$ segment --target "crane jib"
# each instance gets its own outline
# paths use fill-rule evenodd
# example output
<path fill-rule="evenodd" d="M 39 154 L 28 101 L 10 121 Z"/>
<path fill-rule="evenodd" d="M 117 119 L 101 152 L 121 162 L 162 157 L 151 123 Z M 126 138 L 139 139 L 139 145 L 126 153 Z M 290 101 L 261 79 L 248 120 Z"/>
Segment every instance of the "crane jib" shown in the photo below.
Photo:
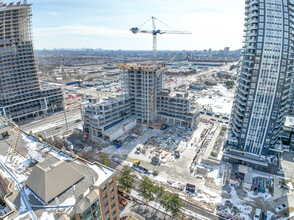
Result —
<path fill-rule="evenodd" d="M 140 33 L 145 33 L 152 34 L 153 36 L 153 57 L 154 63 L 156 60 L 157 42 L 157 34 L 192 34 L 189 32 L 184 32 L 178 31 L 155 18 L 156 17 L 151 17 L 142 25 L 138 28 L 138 27 L 131 28 L 130 31 L 135 34 Z M 166 30 L 160 31 L 162 30 L 156 30 L 155 20 L 156 20 L 163 24 L 171 29 L 174 29 L 171 31 Z M 145 24 L 152 19 L 152 24 L 153 30 L 142 30 L 141 27 Z"/>

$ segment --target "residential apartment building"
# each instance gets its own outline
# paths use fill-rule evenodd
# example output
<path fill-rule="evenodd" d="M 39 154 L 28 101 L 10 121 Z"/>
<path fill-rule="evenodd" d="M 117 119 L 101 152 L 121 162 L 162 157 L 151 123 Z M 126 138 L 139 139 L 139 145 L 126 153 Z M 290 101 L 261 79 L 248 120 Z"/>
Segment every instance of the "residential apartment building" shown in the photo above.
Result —
<path fill-rule="evenodd" d="M 294 74 L 292 74 L 291 87 L 292 91 L 291 94 L 290 109 L 289 114 L 293 116 L 294 116 Z"/>
<path fill-rule="evenodd" d="M 92 102 L 87 103 L 82 114 L 84 125 L 84 130 L 89 133 L 91 138 L 95 139 L 101 137 L 109 141 L 113 141 L 126 132 L 134 127 L 138 123 L 142 123 L 147 125 L 151 123 L 155 126 L 162 125 L 162 121 L 167 124 L 174 125 L 191 129 L 195 129 L 199 120 L 199 110 L 191 104 L 191 98 L 187 93 L 175 92 L 171 93 L 170 90 L 166 90 L 162 89 L 162 75 L 166 69 L 164 65 L 130 65 L 122 64 L 117 66 L 122 69 L 121 77 L 121 81 L 123 93 L 122 97 L 102 99 Z"/>
<path fill-rule="evenodd" d="M 98 138 L 102 138 L 107 140 L 112 141 L 124 133 L 125 130 L 123 125 L 126 122 L 134 120 L 134 117 L 132 117 L 132 108 L 131 101 L 129 97 L 123 97 L 119 98 L 110 98 L 101 100 L 97 100 L 93 99 L 85 107 L 84 111 L 82 115 L 84 124 L 84 130 L 89 133 L 91 137 Z M 133 122 L 132 124 L 127 123 L 128 127 L 132 128 L 137 124 Z"/>
<path fill-rule="evenodd" d="M 294 59 L 293 48 L 293 12 L 294 6 L 291 1 L 273 0 L 246 0 L 246 15 L 243 53 L 238 83 L 235 95 L 231 119 L 228 141 L 228 149 L 232 151 L 226 155 L 225 159 L 245 163 L 244 151 L 247 156 L 251 156 L 257 155 L 257 161 L 272 161 L 266 156 L 278 154 L 281 152 L 279 139 L 281 130 L 285 121 L 285 117 L 289 110 L 291 91 L 290 82 L 293 72 L 293 63 Z M 254 164 L 254 160 L 252 161 L 248 159 L 247 164 Z"/>
<path fill-rule="evenodd" d="M 156 119 L 157 105 L 157 94 L 161 91 L 162 87 L 162 75 L 165 70 L 165 67 L 161 65 L 123 65 L 123 64 L 118 67 L 124 70 L 121 75 L 122 77 L 122 88 L 125 96 L 129 96 L 133 105 L 133 114 L 142 122 Z"/>
<path fill-rule="evenodd" d="M 167 124 L 175 125 L 185 127 L 192 128 L 196 128 L 199 121 L 199 116 L 200 112 L 198 111 L 195 112 L 194 108 L 191 103 L 191 98 L 187 92 L 173 92 L 169 89 L 164 89 L 158 94 L 157 103 L 157 112 L 158 120 L 165 122 Z"/>
<path fill-rule="evenodd" d="M 0 171 L 0 198 L 5 204 L 1 203 L 1 208 L 5 208 L 6 212 L 0 212 L 0 219 L 11 219 L 17 216 L 20 219 L 45 219 L 80 220 L 119 220 L 119 210 L 117 188 L 116 172 L 112 169 L 96 162 L 92 163 L 76 156 L 68 151 L 62 151 L 37 140 L 37 139 L 23 132 L 6 118 L 0 117 L 0 127 L 9 133 L 4 139 L 0 140 L 0 156 L 6 160 L 0 161 L 1 168 Z M 17 150 L 13 151 L 10 150 L 13 144 Z"/>
<path fill-rule="evenodd" d="M 31 18 L 32 14 L 31 9 L 31 5 L 27 4 L 21 4 L 20 2 L 15 5 L 11 3 L 8 5 L 0 3 L 0 94 L 0 114 L 6 116 L 16 121 L 18 121 L 33 117 L 50 113 L 63 108 L 63 98 L 61 88 L 45 88 L 41 86 L 38 78 L 34 55 L 33 44 L 31 30 Z"/>

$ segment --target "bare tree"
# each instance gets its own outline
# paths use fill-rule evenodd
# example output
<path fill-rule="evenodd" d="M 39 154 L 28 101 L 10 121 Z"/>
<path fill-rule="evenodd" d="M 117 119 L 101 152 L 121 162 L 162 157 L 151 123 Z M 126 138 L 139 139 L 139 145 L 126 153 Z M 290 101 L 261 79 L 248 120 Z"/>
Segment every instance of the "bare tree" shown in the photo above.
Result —
<path fill-rule="evenodd" d="M 86 76 L 87 75 L 85 75 L 81 73 L 77 70 L 76 72 L 75 70 L 75 76 L 74 74 L 75 79 L 79 82 L 79 87 L 81 87 L 84 80 Z"/>

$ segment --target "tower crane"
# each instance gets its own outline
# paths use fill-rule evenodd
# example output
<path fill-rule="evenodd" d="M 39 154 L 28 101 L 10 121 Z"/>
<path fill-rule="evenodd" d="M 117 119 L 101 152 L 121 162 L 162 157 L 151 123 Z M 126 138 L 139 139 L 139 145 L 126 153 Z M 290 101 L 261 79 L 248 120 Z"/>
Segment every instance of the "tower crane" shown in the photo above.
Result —
<path fill-rule="evenodd" d="M 153 34 L 153 59 L 154 63 L 156 61 L 157 47 L 157 34 L 193 34 L 190 32 L 182 31 L 178 31 L 173 28 L 170 27 L 164 23 L 152 16 L 153 17 L 150 18 L 138 28 L 139 27 L 134 27 L 129 30 L 134 34 L 141 33 Z M 170 28 L 174 30 L 158 30 L 156 29 L 155 20 L 156 20 L 161 23 Z M 152 26 L 153 30 L 147 30 L 141 29 L 142 26 L 147 23 L 150 19 L 152 19 Z"/>

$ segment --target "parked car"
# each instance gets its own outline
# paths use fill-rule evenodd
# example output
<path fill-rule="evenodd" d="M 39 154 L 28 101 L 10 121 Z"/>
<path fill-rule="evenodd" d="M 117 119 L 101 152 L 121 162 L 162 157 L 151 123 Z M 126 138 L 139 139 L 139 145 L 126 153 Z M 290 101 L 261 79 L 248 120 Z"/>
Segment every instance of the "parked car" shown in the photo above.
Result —
<path fill-rule="evenodd" d="M 275 209 L 276 214 L 277 213 L 278 213 L 286 209 L 287 206 L 284 204 L 280 205 Z"/>
<path fill-rule="evenodd" d="M 257 208 L 255 211 L 255 213 L 253 219 L 254 220 L 260 220 L 261 216 L 261 209 Z"/>
<path fill-rule="evenodd" d="M 277 173 L 283 175 L 284 173 L 284 171 L 280 169 L 279 170 L 278 168 Z"/>

